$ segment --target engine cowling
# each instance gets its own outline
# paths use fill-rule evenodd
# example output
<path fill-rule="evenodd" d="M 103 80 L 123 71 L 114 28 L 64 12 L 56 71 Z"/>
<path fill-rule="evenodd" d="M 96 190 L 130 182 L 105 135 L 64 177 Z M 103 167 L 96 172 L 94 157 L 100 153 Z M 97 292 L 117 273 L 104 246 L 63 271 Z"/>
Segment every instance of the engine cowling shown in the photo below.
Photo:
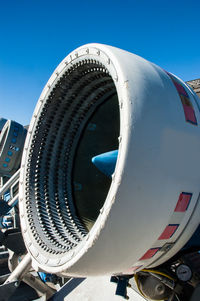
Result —
<path fill-rule="evenodd" d="M 32 258 L 34 269 L 70 276 L 83 276 L 109 274 L 133 273 L 147 267 L 154 267 L 166 261 L 179 251 L 190 238 L 199 224 L 200 142 L 200 130 L 199 99 L 185 83 L 172 74 L 136 55 L 113 47 L 99 44 L 88 44 L 77 49 L 67 56 L 56 69 L 47 83 L 37 103 L 28 132 L 23 154 L 20 178 L 20 196 L 19 200 L 21 224 L 25 243 Z M 97 156 L 117 150 L 113 173 L 109 175 L 91 161 Z"/>

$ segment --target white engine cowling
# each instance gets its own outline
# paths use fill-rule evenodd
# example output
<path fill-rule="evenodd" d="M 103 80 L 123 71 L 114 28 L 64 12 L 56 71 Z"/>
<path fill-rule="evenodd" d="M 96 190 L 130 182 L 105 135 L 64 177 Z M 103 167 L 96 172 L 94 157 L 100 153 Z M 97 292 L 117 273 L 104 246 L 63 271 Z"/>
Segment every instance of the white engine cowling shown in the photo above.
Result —
<path fill-rule="evenodd" d="M 109 46 L 98 44 L 88 44 L 77 49 L 67 56 L 55 70 L 45 87 L 39 99 L 30 124 L 23 153 L 20 178 L 20 196 L 19 201 L 22 232 L 35 269 L 70 276 L 81 276 L 128 273 L 134 273 L 144 268 L 157 266 L 166 261 L 179 251 L 193 234 L 199 223 L 200 208 L 199 203 L 200 163 L 199 159 L 200 149 L 200 128 L 199 99 L 191 89 L 181 80 L 157 66 L 134 54 Z M 111 179 L 102 173 L 92 164 L 91 159 L 96 155 L 115 149 L 119 150 L 115 169 Z"/>

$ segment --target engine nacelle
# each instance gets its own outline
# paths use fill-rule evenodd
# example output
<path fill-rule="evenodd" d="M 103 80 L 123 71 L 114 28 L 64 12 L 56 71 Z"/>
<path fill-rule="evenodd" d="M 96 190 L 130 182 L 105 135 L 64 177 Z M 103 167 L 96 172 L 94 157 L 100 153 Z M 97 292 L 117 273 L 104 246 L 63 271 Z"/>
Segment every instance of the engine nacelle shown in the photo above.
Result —
<path fill-rule="evenodd" d="M 8 119 L 2 118 L 0 118 L 0 134 L 2 130 L 7 120 Z"/>
<path fill-rule="evenodd" d="M 181 80 L 157 66 L 134 54 L 109 46 L 98 44 L 88 44 L 75 50 L 62 61 L 50 78 L 39 99 L 30 124 L 24 149 L 21 168 L 19 205 L 22 230 L 26 246 L 32 258 L 34 268 L 61 275 L 78 276 L 129 273 L 134 273 L 146 267 L 158 266 L 176 254 L 190 238 L 199 224 L 200 209 L 199 205 L 200 161 L 200 128 L 199 99 L 191 89 Z M 116 163 L 111 177 L 101 172 L 92 162 L 93 157 L 118 149 Z"/>
<path fill-rule="evenodd" d="M 23 151 L 24 144 L 27 132 L 26 128 L 25 128 L 20 124 L 16 122 L 11 120 L 7 120 L 7 121 L 3 118 L 1 118 L 0 121 L 0 176 L 4 176 L 9 177 L 13 175 L 19 168 L 20 167 L 21 159 Z"/>

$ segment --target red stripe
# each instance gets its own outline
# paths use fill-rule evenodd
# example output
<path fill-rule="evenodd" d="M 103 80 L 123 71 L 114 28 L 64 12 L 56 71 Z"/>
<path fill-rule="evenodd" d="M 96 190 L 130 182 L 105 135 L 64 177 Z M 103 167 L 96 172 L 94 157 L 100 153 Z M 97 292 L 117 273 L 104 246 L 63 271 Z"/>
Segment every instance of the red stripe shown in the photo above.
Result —
<path fill-rule="evenodd" d="M 189 96 L 188 95 L 185 89 L 182 85 L 181 83 L 177 82 L 178 81 L 173 79 L 175 78 L 172 79 L 177 90 L 179 94 L 181 94 L 185 96 Z"/>
<path fill-rule="evenodd" d="M 197 125 L 197 121 L 193 107 L 194 106 L 190 106 L 182 103 L 183 105 L 184 112 L 186 121 L 190 122 Z"/>
<path fill-rule="evenodd" d="M 174 234 L 179 226 L 180 225 L 175 225 L 169 224 L 165 229 L 158 239 L 158 240 L 162 240 L 171 238 Z"/>
<path fill-rule="evenodd" d="M 179 197 L 177 204 L 174 211 L 177 212 L 185 212 L 187 209 L 189 205 L 190 201 L 192 197 L 192 193 L 190 193 L 182 192 Z"/>
<path fill-rule="evenodd" d="M 197 120 L 195 115 L 195 111 L 193 107 L 192 102 L 191 102 L 188 94 L 186 89 L 185 88 L 182 83 L 171 74 L 167 72 L 167 73 L 171 79 L 174 85 L 175 86 L 181 100 L 183 107 L 185 117 L 186 121 L 192 123 L 193 125 L 197 125 Z"/>
<path fill-rule="evenodd" d="M 152 248 L 148 250 L 139 260 L 144 260 L 152 258 L 159 250 L 161 248 Z"/>

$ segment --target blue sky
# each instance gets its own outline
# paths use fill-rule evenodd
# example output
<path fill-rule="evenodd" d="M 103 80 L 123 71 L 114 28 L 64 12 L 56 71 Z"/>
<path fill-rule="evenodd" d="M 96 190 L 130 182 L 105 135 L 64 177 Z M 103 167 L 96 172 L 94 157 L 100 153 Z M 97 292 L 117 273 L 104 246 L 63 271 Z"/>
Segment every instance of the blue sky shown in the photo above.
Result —
<path fill-rule="evenodd" d="M 45 84 L 53 71 L 59 63 L 69 52 L 86 43 L 95 42 L 107 44 L 121 48 L 137 54 L 159 65 L 163 68 L 177 75 L 184 80 L 200 78 L 200 41 L 199 37 L 200 23 L 200 0 L 181 1 L 177 0 L 172 1 L 114 0 L 83 0 L 70 1 L 66 0 L 0 0 L 0 116 L 17 121 L 25 125 L 29 123 L 38 98 Z"/>

